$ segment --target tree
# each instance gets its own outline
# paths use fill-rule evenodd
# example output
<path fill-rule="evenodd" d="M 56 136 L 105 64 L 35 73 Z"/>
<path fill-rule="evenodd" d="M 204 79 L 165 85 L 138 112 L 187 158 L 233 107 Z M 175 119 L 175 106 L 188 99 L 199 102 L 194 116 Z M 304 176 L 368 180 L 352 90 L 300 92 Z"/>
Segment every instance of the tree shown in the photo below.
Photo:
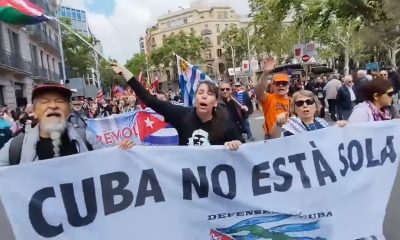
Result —
<path fill-rule="evenodd" d="M 174 53 L 191 62 L 200 62 L 201 58 L 202 51 L 206 48 L 206 44 L 204 40 L 200 37 L 198 37 L 193 34 L 186 35 L 182 30 L 179 34 L 175 35 L 171 35 L 165 38 L 162 46 L 152 51 L 150 57 L 150 61 L 153 66 L 157 68 L 164 69 L 176 65 L 176 58 Z"/>
<path fill-rule="evenodd" d="M 248 59 L 248 49 L 247 38 L 247 34 L 246 30 L 242 28 L 237 28 L 236 26 L 224 31 L 221 34 L 221 40 L 223 43 L 223 47 L 230 53 L 231 53 L 230 46 L 232 46 L 234 50 L 235 54 L 235 58 L 236 62 L 235 65 L 240 64 L 244 59 Z"/>
<path fill-rule="evenodd" d="M 71 70 L 70 74 L 73 77 L 83 77 L 90 74 L 90 68 L 94 65 L 93 50 L 85 43 L 74 34 L 64 27 L 61 27 L 62 32 L 62 36 L 64 55 L 66 64 Z M 67 25 L 71 26 L 71 20 L 66 18 L 62 18 L 61 21 Z M 88 42 L 93 42 L 94 39 L 86 37 L 87 36 L 79 35 L 83 38 Z"/>
<path fill-rule="evenodd" d="M 134 54 L 134 56 L 130 59 L 129 59 L 125 65 L 135 76 L 137 76 L 139 75 L 141 71 L 145 71 L 147 67 L 146 62 L 146 57 L 144 53 L 140 53 L 138 54 Z"/>
<path fill-rule="evenodd" d="M 122 86 L 126 86 L 127 85 L 126 80 L 125 80 L 120 76 L 116 75 L 114 71 L 113 71 L 109 62 L 117 62 L 117 61 L 110 58 L 107 62 L 105 59 L 101 59 L 99 69 L 101 77 L 102 87 L 106 92 L 111 92 L 112 88 L 113 88 L 114 84 L 118 84 Z"/>

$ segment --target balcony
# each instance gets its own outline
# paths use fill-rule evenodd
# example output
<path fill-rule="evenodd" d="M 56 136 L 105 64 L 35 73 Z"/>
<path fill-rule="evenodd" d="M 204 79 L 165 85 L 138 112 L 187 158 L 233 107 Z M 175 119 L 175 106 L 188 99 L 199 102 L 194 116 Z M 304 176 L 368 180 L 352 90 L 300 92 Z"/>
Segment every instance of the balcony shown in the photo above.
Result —
<path fill-rule="evenodd" d="M 32 25 L 34 26 L 26 26 L 26 29 L 27 33 L 37 40 L 38 42 L 51 48 L 55 51 L 56 51 L 59 56 L 60 52 L 58 41 L 53 40 L 47 33 L 43 32 L 41 28 L 37 25 Z"/>
<path fill-rule="evenodd" d="M 29 74 L 32 72 L 32 66 L 31 62 L 24 59 L 15 54 L 9 52 L 4 50 L 0 49 L 0 67 L 5 67 L 22 73 Z"/>
<path fill-rule="evenodd" d="M 48 78 L 48 74 L 46 69 L 36 65 L 33 65 L 32 68 L 32 78 L 35 79 L 43 79 L 47 80 Z"/>
<path fill-rule="evenodd" d="M 201 35 L 211 35 L 212 34 L 212 30 L 208 29 L 205 29 L 201 31 Z"/>

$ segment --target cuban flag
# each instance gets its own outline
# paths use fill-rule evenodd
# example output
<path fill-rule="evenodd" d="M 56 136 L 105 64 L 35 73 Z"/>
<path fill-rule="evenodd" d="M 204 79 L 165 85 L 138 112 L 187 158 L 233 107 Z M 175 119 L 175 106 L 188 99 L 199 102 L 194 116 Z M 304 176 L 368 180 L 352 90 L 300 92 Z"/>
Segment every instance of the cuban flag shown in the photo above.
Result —
<path fill-rule="evenodd" d="M 178 145 L 179 141 L 178 134 L 175 128 L 165 122 L 162 116 L 151 111 L 138 111 L 136 118 L 136 123 L 138 136 L 141 142 L 146 145 Z"/>
<path fill-rule="evenodd" d="M 179 56 L 176 54 L 177 60 L 177 65 L 182 98 L 184 101 L 184 106 L 194 107 L 195 93 L 198 85 L 200 81 L 212 81 L 211 78 Z"/>
<path fill-rule="evenodd" d="M 87 130 L 90 131 L 97 136 L 98 141 L 102 144 L 108 146 L 114 146 L 123 140 L 127 138 L 131 139 L 135 144 L 142 145 L 179 145 L 178 132 L 172 126 L 165 122 L 163 117 L 150 109 L 140 111 L 134 111 L 118 115 L 114 115 L 104 118 L 88 119 L 88 126 Z"/>

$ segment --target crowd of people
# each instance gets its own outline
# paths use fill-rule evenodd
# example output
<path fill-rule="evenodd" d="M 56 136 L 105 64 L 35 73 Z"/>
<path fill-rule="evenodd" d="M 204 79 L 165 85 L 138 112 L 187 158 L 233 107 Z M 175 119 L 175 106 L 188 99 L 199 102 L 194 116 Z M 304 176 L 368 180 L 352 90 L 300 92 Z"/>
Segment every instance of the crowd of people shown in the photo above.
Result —
<path fill-rule="evenodd" d="M 244 142 L 255 141 L 250 124 L 250 117 L 257 108 L 263 110 L 264 120 L 263 124 L 265 139 L 285 137 L 329 127 L 325 110 L 328 105 L 329 118 L 339 127 L 345 127 L 347 123 L 353 123 L 389 120 L 399 116 L 398 95 L 400 83 L 398 75 L 395 71 L 382 70 L 379 74 L 368 75 L 366 71 L 360 70 L 353 76 L 341 76 L 337 74 L 321 75 L 293 80 L 285 73 L 273 73 L 276 63 L 274 59 L 266 59 L 263 73 L 255 86 L 245 86 L 240 82 L 223 81 L 218 83 L 208 81 L 200 82 L 195 93 L 195 107 L 191 108 L 183 106 L 179 93 L 172 92 L 148 91 L 125 67 L 116 64 L 112 66 L 113 70 L 125 78 L 130 89 L 127 93 L 108 99 L 97 99 L 71 98 L 73 92 L 64 86 L 52 83 L 37 86 L 32 92 L 32 104 L 13 110 L 3 108 L 0 113 L 0 165 L 14 165 L 19 163 L 70 155 L 102 148 L 93 133 L 86 131 L 88 118 L 101 118 L 147 108 L 151 108 L 165 118 L 178 132 L 180 145 L 206 146 L 211 145 L 224 145 L 231 150 L 237 150 Z M 128 139 L 119 145 L 125 149 L 133 147 L 133 143 Z"/>

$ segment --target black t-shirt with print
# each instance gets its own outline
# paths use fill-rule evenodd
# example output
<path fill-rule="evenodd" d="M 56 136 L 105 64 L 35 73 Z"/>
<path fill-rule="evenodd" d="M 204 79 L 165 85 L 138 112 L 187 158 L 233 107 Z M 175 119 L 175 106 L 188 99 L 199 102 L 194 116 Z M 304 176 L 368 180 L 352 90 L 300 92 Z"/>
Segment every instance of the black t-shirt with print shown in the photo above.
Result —
<path fill-rule="evenodd" d="M 198 117 L 194 108 L 190 108 L 169 103 L 169 102 L 158 100 L 156 96 L 151 95 L 137 80 L 134 76 L 133 78 L 128 81 L 128 84 L 138 97 L 140 99 L 149 107 L 158 113 L 164 116 L 166 122 L 170 123 L 177 131 L 179 136 L 179 145 L 207 145 L 208 142 L 211 145 L 223 145 L 226 141 L 240 140 L 240 136 L 232 122 L 228 120 L 222 127 L 222 129 L 217 129 L 223 133 L 210 140 L 210 132 L 213 127 L 213 120 L 203 123 Z"/>
<path fill-rule="evenodd" d="M 37 155 L 40 161 L 41 160 L 45 160 L 49 159 L 54 158 L 54 153 L 52 141 L 50 138 L 44 138 L 40 137 L 40 139 L 37 143 L 36 148 Z M 61 137 L 60 156 L 67 156 L 71 155 L 79 153 L 78 152 L 76 146 L 69 138 L 67 132 L 63 133 Z"/>

